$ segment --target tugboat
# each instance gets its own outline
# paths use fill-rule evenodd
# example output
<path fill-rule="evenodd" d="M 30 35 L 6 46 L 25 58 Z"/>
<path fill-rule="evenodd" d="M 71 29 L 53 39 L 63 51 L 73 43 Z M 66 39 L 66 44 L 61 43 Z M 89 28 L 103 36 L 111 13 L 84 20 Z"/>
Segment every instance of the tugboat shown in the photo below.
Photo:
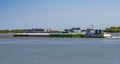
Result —
<path fill-rule="evenodd" d="M 105 32 L 102 30 L 97 30 L 91 29 L 87 29 L 86 34 L 87 37 L 90 38 L 111 38 L 113 36 L 109 33 Z"/>

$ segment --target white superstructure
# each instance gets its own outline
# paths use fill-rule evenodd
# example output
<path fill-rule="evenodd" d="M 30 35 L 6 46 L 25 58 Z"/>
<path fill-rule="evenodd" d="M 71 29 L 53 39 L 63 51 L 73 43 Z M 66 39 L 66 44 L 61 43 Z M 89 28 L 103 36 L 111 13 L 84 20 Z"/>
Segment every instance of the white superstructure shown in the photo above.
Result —
<path fill-rule="evenodd" d="M 113 36 L 109 33 L 104 32 L 103 37 L 106 38 L 111 38 Z"/>

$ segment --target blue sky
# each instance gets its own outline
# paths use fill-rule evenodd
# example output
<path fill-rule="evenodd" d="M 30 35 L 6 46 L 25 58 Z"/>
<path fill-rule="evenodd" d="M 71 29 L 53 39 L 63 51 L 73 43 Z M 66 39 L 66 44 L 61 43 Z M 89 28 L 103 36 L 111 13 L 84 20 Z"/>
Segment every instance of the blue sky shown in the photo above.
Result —
<path fill-rule="evenodd" d="M 83 29 L 87 28 L 88 27 L 92 24 L 94 25 L 96 29 L 103 29 L 107 27 L 114 26 L 120 26 L 120 0 L 0 0 L 0 29 L 15 29 L 32 28 L 44 28 L 61 29 L 75 27 L 80 27 Z"/>

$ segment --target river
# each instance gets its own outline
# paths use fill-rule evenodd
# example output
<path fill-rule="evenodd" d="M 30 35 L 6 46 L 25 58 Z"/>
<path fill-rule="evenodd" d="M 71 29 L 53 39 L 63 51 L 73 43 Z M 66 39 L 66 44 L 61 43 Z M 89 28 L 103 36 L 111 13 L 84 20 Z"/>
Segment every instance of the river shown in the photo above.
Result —
<path fill-rule="evenodd" d="M 0 35 L 0 64 L 120 64 L 120 39 L 118 38 L 109 38 L 111 39 L 103 38 L 50 38 L 32 37 L 12 37 L 12 36 L 10 33 L 9 36 L 5 34 L 1 34 L 3 35 Z"/>

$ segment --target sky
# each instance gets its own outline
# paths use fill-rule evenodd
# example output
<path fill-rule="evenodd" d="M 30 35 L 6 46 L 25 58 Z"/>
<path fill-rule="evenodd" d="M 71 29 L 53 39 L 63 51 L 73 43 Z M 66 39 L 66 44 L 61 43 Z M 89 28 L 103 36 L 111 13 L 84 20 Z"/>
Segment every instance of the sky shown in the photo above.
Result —
<path fill-rule="evenodd" d="M 97 29 L 102 29 L 113 26 L 120 26 L 120 0 L 0 0 L 0 29 L 20 29 L 37 28 L 45 28 L 58 29 L 62 29 L 76 27 L 81 27 L 81 29 L 85 29 L 89 27 L 91 25 L 95 25 L 93 26 Z"/>

